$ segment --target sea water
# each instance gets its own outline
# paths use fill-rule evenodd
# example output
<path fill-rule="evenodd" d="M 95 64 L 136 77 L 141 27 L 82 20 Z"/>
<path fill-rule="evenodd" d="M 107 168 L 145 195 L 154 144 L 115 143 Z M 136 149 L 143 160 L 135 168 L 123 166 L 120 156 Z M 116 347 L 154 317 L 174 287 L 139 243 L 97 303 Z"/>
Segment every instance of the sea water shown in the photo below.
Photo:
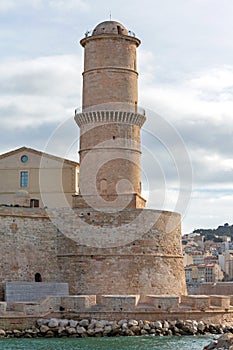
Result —
<path fill-rule="evenodd" d="M 165 337 L 151 336 L 129 337 L 98 338 L 58 338 L 18 339 L 0 339 L 0 350 L 81 350 L 79 349 L 86 350 L 202 350 L 204 346 L 208 344 L 214 336 L 196 336 L 171 337 L 167 336 Z"/>

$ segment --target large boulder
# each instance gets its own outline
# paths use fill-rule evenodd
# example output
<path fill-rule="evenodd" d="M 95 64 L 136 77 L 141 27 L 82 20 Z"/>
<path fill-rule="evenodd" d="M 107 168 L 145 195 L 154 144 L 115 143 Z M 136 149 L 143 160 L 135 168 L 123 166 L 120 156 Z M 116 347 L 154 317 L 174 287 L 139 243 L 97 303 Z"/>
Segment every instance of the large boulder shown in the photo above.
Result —
<path fill-rule="evenodd" d="M 214 349 L 228 350 L 232 347 L 233 343 L 233 334 L 223 334 L 217 339 L 215 339 L 209 344 L 204 347 L 203 350 L 210 350 Z"/>

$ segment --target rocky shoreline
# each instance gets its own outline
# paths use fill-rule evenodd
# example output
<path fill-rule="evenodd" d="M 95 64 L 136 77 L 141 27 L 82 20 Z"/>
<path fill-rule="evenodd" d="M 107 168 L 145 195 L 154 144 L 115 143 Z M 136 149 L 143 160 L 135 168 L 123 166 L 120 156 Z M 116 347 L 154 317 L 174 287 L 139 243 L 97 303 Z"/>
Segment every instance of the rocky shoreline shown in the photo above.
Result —
<path fill-rule="evenodd" d="M 0 329 L 0 338 L 31 338 L 44 337 L 48 338 L 57 337 L 83 337 L 96 337 L 127 336 L 143 336 L 147 335 L 162 336 L 176 336 L 214 334 L 222 334 L 224 333 L 233 334 L 233 325 L 226 325 L 206 324 L 200 320 L 200 322 L 189 320 L 184 321 L 180 320 L 172 321 L 156 321 L 128 320 L 112 321 L 91 319 L 74 320 L 51 318 L 53 319 L 38 319 L 34 327 L 23 330 L 10 330 Z"/>
<path fill-rule="evenodd" d="M 204 350 L 233 350 L 233 334 L 223 334 L 217 339 L 213 339 L 210 344 L 206 345 L 203 349 Z"/>

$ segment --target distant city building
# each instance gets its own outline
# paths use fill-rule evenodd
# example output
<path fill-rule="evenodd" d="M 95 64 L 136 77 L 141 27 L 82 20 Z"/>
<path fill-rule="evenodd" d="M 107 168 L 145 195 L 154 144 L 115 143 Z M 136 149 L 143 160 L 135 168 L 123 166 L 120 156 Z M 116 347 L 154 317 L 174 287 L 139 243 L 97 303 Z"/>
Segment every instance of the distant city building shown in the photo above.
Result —
<path fill-rule="evenodd" d="M 218 281 L 221 281 L 224 277 L 224 275 L 222 271 L 220 266 L 217 264 L 201 264 L 199 265 L 193 265 L 187 266 L 185 267 L 186 281 L 187 285 L 198 284 L 206 282 L 210 282 L 215 283 Z"/>
<path fill-rule="evenodd" d="M 233 279 L 233 250 L 229 250 L 224 252 L 218 256 L 219 265 L 220 265 L 225 274 L 225 280 L 228 281 L 232 281 Z"/>
<path fill-rule="evenodd" d="M 204 258 L 204 263 L 207 264 L 219 264 L 218 258 L 217 256 L 209 255 L 205 255 Z"/>
<path fill-rule="evenodd" d="M 193 265 L 193 260 L 192 256 L 186 253 L 184 255 L 184 266 Z"/>
<path fill-rule="evenodd" d="M 204 254 L 201 252 L 195 252 L 191 253 L 191 255 L 193 259 L 193 264 L 196 265 L 203 264 L 204 262 Z"/>

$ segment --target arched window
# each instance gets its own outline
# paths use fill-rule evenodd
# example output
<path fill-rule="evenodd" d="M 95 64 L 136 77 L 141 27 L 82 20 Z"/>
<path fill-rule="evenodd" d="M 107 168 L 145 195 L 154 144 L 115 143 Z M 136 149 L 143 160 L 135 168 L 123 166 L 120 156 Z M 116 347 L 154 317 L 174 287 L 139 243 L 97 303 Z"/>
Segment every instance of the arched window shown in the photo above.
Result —
<path fill-rule="evenodd" d="M 107 180 L 106 179 L 102 179 L 100 182 L 100 190 L 101 194 L 106 194 L 107 192 Z"/>
<path fill-rule="evenodd" d="M 36 273 L 35 276 L 35 282 L 42 282 L 42 278 L 40 273 Z"/>

